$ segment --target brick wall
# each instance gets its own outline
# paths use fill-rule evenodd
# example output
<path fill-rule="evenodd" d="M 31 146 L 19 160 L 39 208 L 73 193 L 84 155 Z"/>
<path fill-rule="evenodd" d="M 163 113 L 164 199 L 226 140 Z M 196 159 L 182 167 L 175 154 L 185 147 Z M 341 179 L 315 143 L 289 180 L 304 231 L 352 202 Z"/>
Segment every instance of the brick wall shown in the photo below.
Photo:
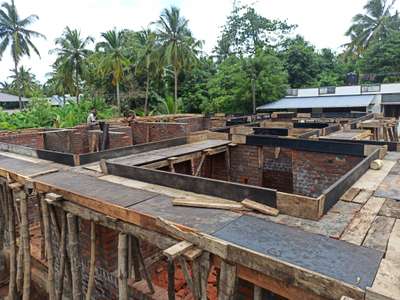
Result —
<path fill-rule="evenodd" d="M 262 186 L 270 188 L 276 189 L 283 192 L 292 193 L 293 191 L 292 159 L 292 151 L 289 149 L 281 149 L 275 153 L 275 148 L 269 147 L 263 147 L 263 154 L 264 158 L 263 165 L 263 181 Z"/>
<path fill-rule="evenodd" d="M 81 125 L 83 126 L 78 126 L 73 129 L 75 129 L 70 135 L 70 149 L 71 153 L 77 154 L 84 153 L 88 153 L 89 151 L 88 127 L 85 125 Z"/>
<path fill-rule="evenodd" d="M 133 123 L 132 126 L 133 144 L 140 144 L 150 142 L 154 142 L 169 139 L 186 136 L 189 134 L 190 130 L 188 124 L 182 123 Z"/>
<path fill-rule="evenodd" d="M 181 123 L 185 123 L 189 125 L 189 132 L 193 132 L 205 130 L 209 129 L 209 119 L 202 116 L 196 116 L 192 117 L 177 118 L 176 121 L 176 122 Z"/>
<path fill-rule="evenodd" d="M 69 153 L 70 151 L 70 145 L 71 135 L 73 131 L 62 131 L 58 132 L 54 132 L 44 133 L 44 141 L 45 149 L 60 152 L 65 152 Z"/>
<path fill-rule="evenodd" d="M 25 133 L 9 134 L 11 133 L 4 134 L 0 136 L 0 142 L 19 145 L 37 149 L 44 149 L 44 138 L 42 133 L 32 132 L 30 133 Z"/>
<path fill-rule="evenodd" d="M 293 150 L 293 192 L 299 194 L 312 197 L 316 197 L 322 194 L 322 192 L 336 181 L 342 176 L 349 171 L 363 159 L 360 157 L 345 155 L 340 155 L 321 153 L 297 151 Z"/>
<path fill-rule="evenodd" d="M 109 149 L 112 149 L 124 147 L 128 146 L 133 145 L 133 142 L 132 131 L 130 127 L 122 127 L 118 128 L 110 128 L 110 132 L 115 132 L 119 134 L 110 134 L 110 138 Z"/>
<path fill-rule="evenodd" d="M 231 171 L 230 169 L 231 177 L 231 181 L 235 182 L 248 184 L 257 186 L 261 186 L 262 182 L 262 170 L 258 164 L 258 146 L 239 145 L 238 146 L 231 148 Z"/>

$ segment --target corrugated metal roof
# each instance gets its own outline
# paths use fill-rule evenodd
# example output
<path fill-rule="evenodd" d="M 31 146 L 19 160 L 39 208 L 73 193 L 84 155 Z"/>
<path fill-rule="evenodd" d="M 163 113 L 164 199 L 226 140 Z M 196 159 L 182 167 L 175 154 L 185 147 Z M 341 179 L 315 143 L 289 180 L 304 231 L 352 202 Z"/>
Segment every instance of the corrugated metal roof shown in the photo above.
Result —
<path fill-rule="evenodd" d="M 366 107 L 371 104 L 374 99 L 375 95 L 351 95 L 347 96 L 330 96 L 308 97 L 286 97 L 278 101 L 266 104 L 257 108 L 257 110 L 291 109 L 316 108 L 331 108 L 362 107 Z"/>
<path fill-rule="evenodd" d="M 19 102 L 18 96 L 13 95 L 9 94 L 3 93 L 0 92 L 0 102 Z M 25 102 L 29 101 L 29 99 L 22 97 L 22 101 Z"/>

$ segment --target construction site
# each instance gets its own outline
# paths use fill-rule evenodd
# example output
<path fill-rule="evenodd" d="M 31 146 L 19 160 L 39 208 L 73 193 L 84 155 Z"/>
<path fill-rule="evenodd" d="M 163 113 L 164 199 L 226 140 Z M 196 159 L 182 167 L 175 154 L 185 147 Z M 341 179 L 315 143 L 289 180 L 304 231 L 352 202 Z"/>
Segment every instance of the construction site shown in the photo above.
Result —
<path fill-rule="evenodd" d="M 396 118 L 384 117 L 378 113 L 315 114 L 311 113 L 275 112 L 240 117 L 191 115 L 176 115 L 141 118 L 128 124 L 122 119 L 114 120 L 99 128 L 83 125 L 66 129 L 45 128 L 0 133 L 0 299 L 113 299 L 224 300 L 243 299 L 266 300 L 284 299 L 391 300 L 400 299 L 400 160 L 399 125 Z"/>

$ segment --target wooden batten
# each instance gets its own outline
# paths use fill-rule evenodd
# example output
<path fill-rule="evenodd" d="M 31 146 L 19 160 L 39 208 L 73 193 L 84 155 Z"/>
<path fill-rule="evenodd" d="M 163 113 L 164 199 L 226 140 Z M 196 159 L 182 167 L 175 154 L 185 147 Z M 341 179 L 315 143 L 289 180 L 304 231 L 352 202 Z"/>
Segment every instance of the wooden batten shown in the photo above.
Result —
<path fill-rule="evenodd" d="M 163 251 L 163 254 L 168 257 L 168 258 L 173 260 L 174 259 L 190 249 L 193 248 L 194 245 L 192 243 L 185 241 L 183 241 Z"/>
<path fill-rule="evenodd" d="M 292 194 L 277 192 L 277 208 L 281 213 L 297 217 L 314 220 L 319 220 L 323 213 L 322 207 L 323 197 L 314 198 Z"/>

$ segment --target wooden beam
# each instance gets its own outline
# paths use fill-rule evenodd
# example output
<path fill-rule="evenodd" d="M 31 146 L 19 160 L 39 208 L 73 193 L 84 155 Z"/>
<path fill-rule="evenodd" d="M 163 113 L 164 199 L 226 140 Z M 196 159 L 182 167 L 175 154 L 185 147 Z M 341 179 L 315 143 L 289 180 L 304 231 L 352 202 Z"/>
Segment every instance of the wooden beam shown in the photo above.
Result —
<path fill-rule="evenodd" d="M 206 158 L 206 154 L 204 152 L 201 157 L 201 159 L 198 166 L 196 171 L 194 175 L 195 176 L 199 176 L 203 165 Z"/>
<path fill-rule="evenodd" d="M 239 210 L 243 209 L 243 205 L 237 202 L 226 200 L 217 201 L 213 200 L 214 201 L 207 201 L 206 199 L 202 199 L 190 198 L 187 197 L 183 198 L 174 198 L 171 203 L 175 206 L 185 206 L 189 207 L 208 208 L 218 209 L 235 210 Z"/>
<path fill-rule="evenodd" d="M 78 223 L 77 217 L 68 212 L 67 216 L 68 232 L 68 237 L 69 251 L 71 262 L 72 284 L 72 300 L 82 300 L 82 290 L 81 263 L 79 255 L 79 248 L 78 250 L 79 245 L 78 234 L 77 221 Z"/>
<path fill-rule="evenodd" d="M 231 264 L 223 260 L 222 262 L 221 260 L 221 268 L 219 281 L 218 286 L 218 300 L 234 300 L 235 293 L 236 289 L 236 265 Z"/>
<path fill-rule="evenodd" d="M 17 296 L 16 293 L 16 253 L 16 242 L 15 219 L 15 215 L 14 210 L 12 190 L 5 183 L 5 196 L 7 204 L 8 210 L 8 217 L 9 225 L 8 223 L 9 239 L 10 256 L 9 263 L 10 274 L 9 279 L 9 287 L 8 300 L 15 300 Z"/>
<path fill-rule="evenodd" d="M 163 254 L 169 258 L 170 259 L 174 260 L 174 259 L 193 247 L 193 244 L 186 241 L 183 241 L 163 251 Z"/>
<path fill-rule="evenodd" d="M 201 300 L 206 300 L 208 299 L 207 295 L 208 289 L 208 281 L 211 263 L 210 262 L 210 253 L 208 252 L 203 252 L 203 253 L 200 258 L 200 292 Z"/>
<path fill-rule="evenodd" d="M 173 260 L 169 259 L 168 260 L 167 272 L 168 274 L 168 300 L 175 300 L 175 264 Z"/>
<path fill-rule="evenodd" d="M 96 228 L 95 224 L 92 220 L 90 223 L 90 229 L 91 227 L 90 234 L 90 261 L 89 274 L 87 291 L 86 296 L 86 300 L 90 300 L 92 298 L 92 294 L 95 282 L 95 276 L 96 248 Z"/>
<path fill-rule="evenodd" d="M 64 198 L 61 195 L 53 193 L 47 193 L 46 196 L 45 200 L 46 198 L 47 203 L 51 204 L 58 201 L 60 201 Z"/>
<path fill-rule="evenodd" d="M 150 294 L 154 294 L 155 292 L 151 279 L 151 277 L 147 269 L 144 258 L 142 254 L 139 242 L 139 241 L 136 237 L 136 243 L 133 244 L 133 251 L 135 251 L 137 253 L 139 261 L 140 264 L 143 272 L 144 277 L 146 281 L 149 291 Z"/>
<path fill-rule="evenodd" d="M 21 216 L 21 228 L 20 226 L 21 234 L 21 245 L 19 246 L 23 248 L 23 256 L 24 260 L 23 269 L 23 285 L 22 296 L 23 294 L 22 300 L 30 300 L 31 274 L 31 267 L 30 238 L 29 229 L 28 212 L 27 197 L 22 197 L 20 202 Z"/>
<path fill-rule="evenodd" d="M 66 265 L 66 261 L 68 261 L 66 248 L 67 230 L 66 215 L 64 211 L 62 211 L 61 215 L 60 242 L 59 240 L 60 245 L 59 252 L 60 265 L 60 269 L 58 274 L 57 281 L 59 284 L 58 290 L 57 288 L 56 292 L 56 299 L 58 300 L 62 300 L 64 287 L 64 278 Z M 68 263 L 68 267 L 70 268 L 70 266 Z M 67 281 L 70 281 L 70 277 L 69 280 Z"/>
<path fill-rule="evenodd" d="M 128 263 L 127 259 L 128 253 L 127 248 L 127 235 L 123 233 L 120 233 L 118 239 L 118 292 L 119 298 L 117 299 L 123 300 L 127 300 L 128 298 Z"/>
<path fill-rule="evenodd" d="M 55 289 L 55 273 L 54 256 L 52 244 L 52 240 L 50 220 L 48 204 L 44 199 L 41 199 L 41 203 L 43 216 L 45 246 L 46 249 L 47 259 L 48 277 L 47 288 L 49 295 L 49 300 L 56 300 Z"/>
<path fill-rule="evenodd" d="M 241 202 L 244 207 L 252 209 L 257 211 L 263 214 L 267 215 L 276 216 L 279 214 L 279 210 L 275 208 L 270 207 L 248 199 L 246 199 Z"/>
<path fill-rule="evenodd" d="M 54 203 L 54 205 L 60 207 L 67 212 L 89 221 L 93 221 L 103 226 L 119 232 L 122 232 L 128 234 L 133 235 L 161 249 L 166 249 L 176 244 L 177 240 L 169 237 L 158 232 L 142 228 L 138 226 L 117 220 L 106 217 L 104 214 L 98 213 L 92 210 L 73 203 L 68 201 L 63 201 L 61 202 Z"/>

